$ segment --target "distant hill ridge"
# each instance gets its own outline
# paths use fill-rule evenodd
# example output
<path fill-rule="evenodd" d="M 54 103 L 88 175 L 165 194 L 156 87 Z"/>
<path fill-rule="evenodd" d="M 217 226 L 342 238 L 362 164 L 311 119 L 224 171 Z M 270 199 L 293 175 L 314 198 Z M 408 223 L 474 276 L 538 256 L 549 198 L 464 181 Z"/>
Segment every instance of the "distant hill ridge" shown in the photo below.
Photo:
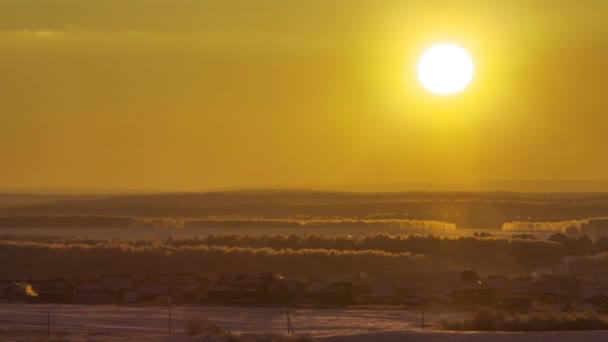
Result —
<path fill-rule="evenodd" d="M 108 195 L 148 194 L 171 193 L 227 193 L 231 192 L 242 193 L 277 192 L 283 193 L 288 192 L 300 193 L 309 192 L 368 192 L 372 193 L 393 192 L 441 192 L 470 191 L 515 192 L 564 193 L 572 192 L 576 193 L 601 192 L 608 192 L 608 180 L 525 180 L 486 180 L 470 183 L 445 183 L 423 182 L 395 182 L 333 185 L 329 184 L 321 184 L 305 186 L 274 185 L 263 187 L 227 187 L 211 189 L 175 190 L 167 189 L 132 189 L 68 188 L 37 187 L 27 188 L 0 188 L 0 194 L 49 195 L 95 195 L 99 196 Z"/>
<path fill-rule="evenodd" d="M 42 216 L 46 215 L 89 216 L 111 216 L 189 218 L 288 219 L 304 220 L 313 219 L 397 219 L 450 222 L 461 228 L 501 228 L 504 223 L 516 221 L 563 221 L 608 216 L 608 193 L 539 193 L 455 191 L 451 192 L 390 192 L 380 193 L 295 190 L 249 190 L 237 191 L 194 193 L 127 194 L 86 196 L 80 195 L 63 195 L 59 196 L 43 195 L 5 194 L 0 196 L 0 216 Z"/>

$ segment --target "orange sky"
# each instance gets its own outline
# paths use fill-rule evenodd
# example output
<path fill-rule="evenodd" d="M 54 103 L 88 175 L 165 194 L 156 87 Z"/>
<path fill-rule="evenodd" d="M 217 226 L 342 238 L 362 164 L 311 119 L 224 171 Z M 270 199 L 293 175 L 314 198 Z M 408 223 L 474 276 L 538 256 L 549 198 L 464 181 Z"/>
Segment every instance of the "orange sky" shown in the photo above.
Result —
<path fill-rule="evenodd" d="M 464 183 L 493 179 L 604 179 L 608 169 L 606 150 L 608 59 L 608 28 L 605 24 L 608 1 L 475 1 L 219 0 L 215 1 L 123 0 L 5 0 L 0 3 L 0 188 L 27 188 L 36 187 L 192 190 L 229 187 L 304 186 L 415 182 Z M 444 98 L 429 94 L 416 82 L 416 60 L 424 48 L 438 41 L 451 41 L 467 47 L 475 59 L 477 72 L 472 86 L 460 95 Z"/>

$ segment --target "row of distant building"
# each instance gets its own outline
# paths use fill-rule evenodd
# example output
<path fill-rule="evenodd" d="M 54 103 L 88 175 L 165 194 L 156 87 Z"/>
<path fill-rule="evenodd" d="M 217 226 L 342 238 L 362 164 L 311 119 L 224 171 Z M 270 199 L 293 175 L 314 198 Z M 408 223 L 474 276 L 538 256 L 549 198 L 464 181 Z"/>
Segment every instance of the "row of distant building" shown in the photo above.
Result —
<path fill-rule="evenodd" d="M 349 305 L 364 304 L 401 305 L 419 307 L 435 303 L 449 305 L 479 305 L 514 310 L 527 310 L 535 302 L 560 304 L 566 307 L 573 304 L 588 305 L 599 311 L 608 311 L 608 282 L 580 282 L 574 277 L 558 275 L 508 277 L 498 276 L 480 277 L 476 271 L 467 270 L 460 272 L 431 272 L 421 273 L 393 272 L 379 279 L 372 279 L 363 273 L 332 279 L 309 278 L 305 279 L 290 279 L 271 273 L 227 273 L 214 278 L 192 274 L 136 275 L 125 274 L 86 276 L 68 276 L 50 279 L 20 279 L 0 280 L 0 301 L 19 301 L 87 304 L 119 304 L 126 305 L 142 303 L 171 304 L 186 304 L 255 305 L 259 304 L 270 305 L 302 304 Z"/>

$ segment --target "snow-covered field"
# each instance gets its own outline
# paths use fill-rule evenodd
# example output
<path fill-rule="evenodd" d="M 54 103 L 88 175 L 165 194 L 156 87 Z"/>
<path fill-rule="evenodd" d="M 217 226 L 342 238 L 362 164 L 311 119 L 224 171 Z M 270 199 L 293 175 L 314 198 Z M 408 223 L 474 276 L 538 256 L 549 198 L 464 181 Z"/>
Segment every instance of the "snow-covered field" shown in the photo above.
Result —
<path fill-rule="evenodd" d="M 46 331 L 47 325 L 47 311 L 50 316 L 51 331 L 72 331 L 98 333 L 138 333 L 142 332 L 167 333 L 169 329 L 169 311 L 165 308 L 156 306 L 146 307 L 129 307 L 86 305 L 34 304 L 1 304 L 0 309 L 0 329 L 7 330 L 14 328 L 37 328 Z M 417 329 L 420 324 L 421 313 L 416 311 L 339 309 L 298 308 L 289 310 L 292 323 L 297 334 L 319 337 L 376 331 Z M 171 318 L 172 332 L 183 333 L 187 319 L 195 317 L 206 317 L 227 331 L 238 333 L 277 333 L 282 334 L 286 332 L 286 309 L 278 308 L 265 308 L 186 306 L 180 306 L 171 308 Z"/>
<path fill-rule="evenodd" d="M 598 332 L 594 331 L 586 332 L 544 332 L 522 333 L 504 332 L 506 333 L 472 332 L 442 332 L 430 331 L 428 332 L 383 332 L 363 334 L 359 334 L 347 336 L 337 336 L 321 339 L 325 342 L 354 342 L 367 341 L 390 342 L 412 341 L 429 342 L 480 342 L 484 341 L 497 342 L 577 342 L 579 341 L 592 342 L 608 341 L 608 332 Z"/>
<path fill-rule="evenodd" d="M 173 307 L 171 311 L 171 334 L 169 334 L 169 311 L 164 307 L 132 307 L 44 304 L 0 304 L 0 340 L 33 341 L 44 340 L 47 336 L 47 312 L 50 319 L 50 332 L 53 340 L 78 340 L 95 341 L 118 340 L 147 341 L 151 340 L 174 341 L 190 340 L 185 333 L 186 322 L 193 317 L 206 317 L 224 329 L 234 334 L 255 333 L 286 334 L 286 308 L 266 308 L 183 306 Z M 441 312 L 431 309 L 424 314 L 429 327 L 424 331 L 420 331 L 422 312 L 413 310 L 375 309 L 341 309 L 298 308 L 289 310 L 296 335 L 331 341 L 474 341 L 491 340 L 495 342 L 516 340 L 521 341 L 608 341 L 608 332 L 548 333 L 448 333 L 436 331 L 436 323 L 440 321 L 462 318 L 463 312 Z"/>

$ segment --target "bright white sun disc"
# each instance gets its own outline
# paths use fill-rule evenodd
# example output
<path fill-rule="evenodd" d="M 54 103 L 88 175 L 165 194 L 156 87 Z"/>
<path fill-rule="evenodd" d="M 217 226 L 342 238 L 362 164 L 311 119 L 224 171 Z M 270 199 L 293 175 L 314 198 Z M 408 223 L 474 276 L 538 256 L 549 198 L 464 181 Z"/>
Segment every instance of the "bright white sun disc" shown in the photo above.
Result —
<path fill-rule="evenodd" d="M 418 65 L 418 78 L 422 85 L 428 90 L 439 95 L 449 95 L 457 93 L 465 89 L 471 83 L 474 73 L 474 64 L 472 58 L 467 50 L 457 45 L 449 44 L 437 44 L 425 50 L 420 59 Z"/>

